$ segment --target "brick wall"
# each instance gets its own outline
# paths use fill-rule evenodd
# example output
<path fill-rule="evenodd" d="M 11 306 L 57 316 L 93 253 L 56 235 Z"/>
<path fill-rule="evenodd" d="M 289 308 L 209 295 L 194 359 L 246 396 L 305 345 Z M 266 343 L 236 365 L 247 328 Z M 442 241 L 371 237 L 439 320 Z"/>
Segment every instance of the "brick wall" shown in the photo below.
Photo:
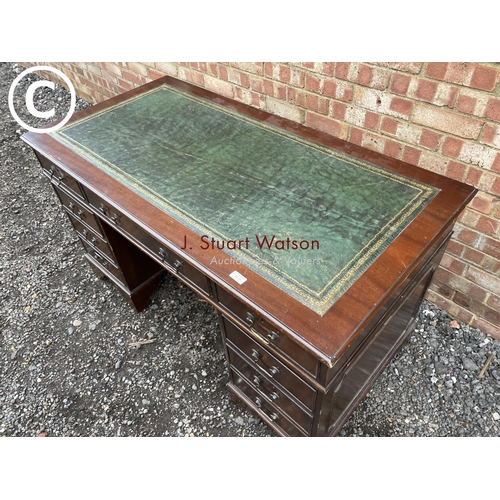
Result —
<path fill-rule="evenodd" d="M 79 96 L 95 103 L 167 74 L 352 142 L 475 186 L 480 190 L 456 225 L 455 232 L 428 294 L 429 299 L 459 319 L 500 339 L 500 63 L 273 63 L 247 62 L 243 63 L 46 63 L 62 70 L 73 82 Z M 20 63 L 29 67 L 36 63 Z"/>

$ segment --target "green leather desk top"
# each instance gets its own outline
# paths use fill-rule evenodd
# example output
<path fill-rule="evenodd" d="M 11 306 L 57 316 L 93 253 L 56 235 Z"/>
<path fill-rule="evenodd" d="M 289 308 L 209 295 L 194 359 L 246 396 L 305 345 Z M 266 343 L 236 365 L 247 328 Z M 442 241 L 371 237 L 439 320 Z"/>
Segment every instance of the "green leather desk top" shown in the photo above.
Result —
<path fill-rule="evenodd" d="M 437 193 L 437 189 L 320 145 L 169 86 L 164 85 L 106 110 L 75 122 L 50 135 L 198 234 L 200 239 L 186 243 L 213 253 L 212 245 L 224 248 L 229 257 L 238 260 L 322 316 L 418 214 Z"/>

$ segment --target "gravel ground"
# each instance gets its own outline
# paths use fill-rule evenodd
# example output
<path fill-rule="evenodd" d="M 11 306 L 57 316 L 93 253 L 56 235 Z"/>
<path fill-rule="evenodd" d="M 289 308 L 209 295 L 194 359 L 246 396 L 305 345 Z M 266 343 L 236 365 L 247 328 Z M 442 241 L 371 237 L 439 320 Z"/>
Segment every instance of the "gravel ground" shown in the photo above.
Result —
<path fill-rule="evenodd" d="M 11 82 L 24 69 L 12 63 L 0 63 L 0 160 L 2 179 L 0 186 L 0 436 L 273 436 L 265 424 L 231 402 L 226 391 L 227 369 L 214 310 L 171 276 L 165 278 L 145 311 L 136 315 L 110 283 L 96 278 L 83 259 L 83 251 L 47 180 L 43 176 L 32 151 L 20 140 L 23 130 L 12 118 L 6 100 Z M 415 331 L 341 431 L 341 436 L 498 436 L 500 427 L 500 343 L 480 331 L 453 321 L 444 311 L 424 301 Z M 57 86 L 58 112 L 64 114 L 69 105 L 69 93 Z M 36 91 L 39 109 L 53 91 Z M 477 378 L 490 353 L 494 357 L 483 378 Z M 155 341 L 139 348 L 128 345 L 143 338 Z M 18 115 L 29 121 L 21 101 Z M 20 89 L 27 89 L 27 79 L 21 80 Z M 89 105 L 78 100 L 77 110 Z"/>

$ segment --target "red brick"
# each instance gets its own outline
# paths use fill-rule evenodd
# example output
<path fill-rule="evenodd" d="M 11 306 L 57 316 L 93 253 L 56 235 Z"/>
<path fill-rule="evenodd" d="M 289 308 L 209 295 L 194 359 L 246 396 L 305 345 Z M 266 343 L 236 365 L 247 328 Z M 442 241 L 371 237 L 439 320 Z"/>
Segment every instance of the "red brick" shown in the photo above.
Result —
<path fill-rule="evenodd" d="M 280 81 L 287 83 L 289 83 L 291 75 L 290 68 L 286 66 L 280 65 L 279 70 L 279 75 Z"/>
<path fill-rule="evenodd" d="M 500 149 L 500 127 L 495 125 L 490 124 L 486 124 L 482 134 L 480 142 L 486 144 L 493 146 Z"/>
<path fill-rule="evenodd" d="M 458 163 L 455 161 L 450 161 L 447 166 L 446 169 L 446 177 L 450 177 L 458 181 L 463 181 L 464 176 L 467 169 L 467 166 L 462 164 L 463 163 Z"/>
<path fill-rule="evenodd" d="M 386 139 L 385 142 L 384 149 L 383 153 L 387 155 L 396 158 L 400 158 L 401 153 L 403 149 L 403 148 L 402 144 Z"/>
<path fill-rule="evenodd" d="M 484 254 L 472 248 L 466 248 L 463 254 L 463 258 L 468 261 L 470 261 L 476 264 L 481 265 L 482 260 L 485 256 Z"/>
<path fill-rule="evenodd" d="M 446 249 L 446 253 L 450 253 L 456 256 L 461 257 L 462 253 L 466 247 L 461 243 L 460 243 L 453 239 L 451 239 L 448 243 Z"/>
<path fill-rule="evenodd" d="M 467 266 L 462 262 L 454 257 L 447 254 L 444 254 L 440 265 L 458 275 L 462 275 L 465 270 Z"/>
<path fill-rule="evenodd" d="M 452 137 L 446 137 L 443 143 L 442 150 L 443 154 L 457 158 L 460 154 L 463 145 L 463 141 Z"/>
<path fill-rule="evenodd" d="M 423 129 L 420 137 L 419 144 L 421 146 L 434 151 L 438 148 L 442 135 L 438 133 L 425 129 Z"/>
<path fill-rule="evenodd" d="M 242 87 L 249 88 L 250 84 L 250 79 L 248 74 L 242 72 L 239 74 L 240 78 L 240 84 Z"/>
<path fill-rule="evenodd" d="M 124 69 L 123 71 L 122 69 L 122 74 L 124 79 L 134 83 L 138 85 L 143 85 L 141 84 L 147 83 L 146 82 L 145 78 L 130 71 Z"/>
<path fill-rule="evenodd" d="M 397 94 L 402 95 L 406 95 L 411 81 L 411 77 L 409 76 L 397 73 L 394 73 L 392 77 L 390 89 L 391 92 Z"/>
<path fill-rule="evenodd" d="M 459 217 L 458 220 L 461 224 L 476 229 L 476 225 L 479 219 L 480 215 L 479 213 L 472 210 L 467 207 L 462 213 Z"/>
<path fill-rule="evenodd" d="M 256 92 L 263 93 L 264 91 L 263 80 L 262 78 L 250 76 L 250 86 L 252 90 Z"/>
<path fill-rule="evenodd" d="M 272 81 L 268 80 L 264 80 L 263 83 L 263 92 L 268 95 L 273 96 L 274 96 L 274 84 Z"/>
<path fill-rule="evenodd" d="M 483 260 L 481 265 L 482 269 L 493 274 L 497 275 L 500 270 L 500 260 L 486 255 Z"/>
<path fill-rule="evenodd" d="M 438 85 L 437 83 L 429 80 L 419 79 L 417 88 L 416 93 L 417 98 L 428 102 L 432 102 L 436 93 Z"/>
<path fill-rule="evenodd" d="M 360 146 L 362 143 L 364 132 L 354 127 L 351 127 L 350 135 L 349 137 L 349 141 Z"/>
<path fill-rule="evenodd" d="M 335 66 L 335 76 L 340 79 L 347 80 L 349 71 L 350 63 L 342 62 L 337 62 Z"/>
<path fill-rule="evenodd" d="M 484 117 L 488 119 L 500 122 L 500 99 L 495 98 L 491 98 L 488 102 L 484 113 Z"/>
<path fill-rule="evenodd" d="M 346 124 L 334 120 L 324 116 L 308 112 L 306 116 L 306 125 L 312 128 L 322 131 L 339 138 L 343 139 L 347 139 L 347 134 L 348 128 Z"/>
<path fill-rule="evenodd" d="M 457 103 L 457 110 L 466 113 L 473 114 L 476 106 L 477 100 L 477 99 L 470 96 L 462 95 L 461 94 L 458 98 Z"/>
<path fill-rule="evenodd" d="M 319 113 L 324 114 L 328 114 L 328 103 L 326 99 L 320 99 L 317 95 L 311 94 L 306 94 L 306 108 Z"/>
<path fill-rule="evenodd" d="M 500 260 L 500 241 L 487 237 L 482 239 L 481 240 L 477 248 L 479 249 L 488 255 Z"/>
<path fill-rule="evenodd" d="M 364 126 L 366 128 L 372 130 L 377 130 L 379 121 L 379 116 L 378 114 L 367 111 L 365 115 Z"/>
<path fill-rule="evenodd" d="M 496 204 L 497 199 L 494 197 L 481 192 L 478 192 L 470 204 L 471 207 L 485 214 L 490 215 L 493 211 Z"/>
<path fill-rule="evenodd" d="M 462 242 L 472 246 L 475 246 L 478 242 L 481 236 L 480 234 L 475 231 L 466 228 L 457 224 L 455 227 L 455 238 Z"/>
<path fill-rule="evenodd" d="M 413 119 L 415 123 L 465 138 L 478 139 L 482 126 L 482 121 L 474 118 L 458 114 L 455 112 L 446 110 L 423 104 L 417 103 L 414 110 Z"/>
<path fill-rule="evenodd" d="M 467 175 L 466 180 L 465 182 L 470 185 L 477 186 L 481 178 L 483 172 L 480 170 L 474 167 L 470 167 L 469 171 Z"/>
<path fill-rule="evenodd" d="M 356 82 L 361 85 L 367 86 L 371 86 L 372 79 L 373 75 L 373 70 L 371 67 L 364 65 L 360 65 L 359 68 L 357 77 Z"/>
<path fill-rule="evenodd" d="M 334 118 L 341 120 L 344 120 L 347 107 L 345 104 L 338 102 L 333 102 L 332 109 L 332 113 Z"/>
<path fill-rule="evenodd" d="M 218 65 L 215 63 L 211 63 L 208 63 L 208 73 L 213 76 L 218 76 Z"/>
<path fill-rule="evenodd" d="M 499 311 L 500 313 L 500 297 L 492 294 L 489 299 L 488 298 L 487 304 L 497 311 Z"/>
<path fill-rule="evenodd" d="M 418 165 L 420 159 L 421 153 L 421 151 L 417 149 L 407 146 L 405 146 L 404 151 L 403 157 L 403 161 L 414 165 Z"/>
<path fill-rule="evenodd" d="M 309 69 L 314 69 L 315 67 L 315 63 L 313 62 L 303 62 L 302 65 L 304 68 Z"/>
<path fill-rule="evenodd" d="M 321 66 L 321 73 L 329 76 L 333 76 L 334 72 L 334 63 L 332 62 L 323 62 Z"/>
<path fill-rule="evenodd" d="M 490 293 L 480 287 L 472 283 L 470 283 L 470 285 L 468 289 L 467 294 L 478 299 L 479 301 L 484 302 L 485 302 L 487 296 Z"/>
<path fill-rule="evenodd" d="M 428 63 L 427 65 L 425 74 L 429 77 L 441 80 L 443 80 L 446 74 L 447 68 L 448 63 L 444 63 L 434 62 L 432 63 Z"/>
<path fill-rule="evenodd" d="M 476 226 L 478 230 L 485 234 L 496 237 L 500 236 L 499 230 L 500 222 L 497 221 L 485 215 L 480 216 Z"/>
<path fill-rule="evenodd" d="M 220 78 L 225 81 L 228 81 L 228 72 L 226 67 L 221 65 L 219 65 L 219 78 Z"/>
<path fill-rule="evenodd" d="M 392 118 L 384 117 L 382 121 L 381 127 L 381 131 L 392 135 L 396 135 L 397 130 L 398 126 L 398 122 Z"/>
<path fill-rule="evenodd" d="M 495 180 L 492 185 L 491 190 L 490 192 L 497 195 L 500 195 L 500 178 L 499 178 Z"/>
<path fill-rule="evenodd" d="M 280 99 L 285 100 L 286 100 L 287 92 L 287 87 L 284 85 L 280 83 L 276 83 L 275 85 L 275 89 L 274 96 Z"/>
<path fill-rule="evenodd" d="M 496 84 L 497 78 L 497 70 L 493 68 L 489 67 L 481 66 L 477 66 L 474 70 L 470 84 L 471 87 L 477 88 L 483 90 L 490 91 L 494 90 Z"/>
<path fill-rule="evenodd" d="M 290 87 L 289 89 L 288 87 L 288 100 L 289 102 L 301 107 L 306 107 L 306 93 L 300 90 L 295 89 Z"/>
<path fill-rule="evenodd" d="M 446 284 L 436 279 L 432 281 L 431 289 L 435 291 L 438 294 L 446 298 L 451 299 L 453 295 L 456 291 L 450 287 Z"/>
<path fill-rule="evenodd" d="M 481 317 L 485 319 L 487 321 L 495 325 L 500 325 L 500 312 L 498 312 L 490 308 L 486 307 L 484 307 L 482 311 Z"/>
<path fill-rule="evenodd" d="M 150 68 L 148 68 L 148 73 L 149 77 L 151 80 L 155 80 L 160 78 L 164 76 L 165 74 L 154 69 Z"/>
<path fill-rule="evenodd" d="M 313 92 L 319 92 L 320 90 L 321 81 L 320 80 L 317 76 L 307 74 L 306 77 L 305 82 L 305 86 L 306 90 Z"/>
<path fill-rule="evenodd" d="M 267 63 L 264 63 L 264 75 L 270 78 L 272 78 L 274 74 L 274 67 L 273 63 L 269 62 L 265 62 Z"/>
<path fill-rule="evenodd" d="M 400 114 L 406 117 L 409 117 L 412 107 L 412 101 L 396 97 L 393 97 L 390 104 L 390 110 Z"/>
<path fill-rule="evenodd" d="M 120 93 L 130 90 L 136 87 L 137 86 L 133 84 L 129 81 L 125 80 L 121 78 L 117 78 L 118 89 L 119 88 L 120 89 Z"/>

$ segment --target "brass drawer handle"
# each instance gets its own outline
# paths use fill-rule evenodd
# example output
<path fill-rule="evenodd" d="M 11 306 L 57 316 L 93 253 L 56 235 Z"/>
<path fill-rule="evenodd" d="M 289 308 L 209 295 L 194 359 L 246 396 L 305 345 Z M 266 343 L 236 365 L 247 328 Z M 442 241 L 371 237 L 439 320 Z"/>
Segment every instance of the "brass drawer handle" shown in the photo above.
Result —
<path fill-rule="evenodd" d="M 274 365 L 268 370 L 271 376 L 274 377 L 277 375 L 281 374 L 280 373 L 279 369 L 275 366 Z"/>
<path fill-rule="evenodd" d="M 120 223 L 120 216 L 115 213 L 114 213 L 111 218 L 112 221 L 117 225 L 121 224 Z"/>
<path fill-rule="evenodd" d="M 75 211 L 75 204 L 74 206 L 73 202 L 71 202 L 68 204 L 68 208 L 73 212 Z"/>
<path fill-rule="evenodd" d="M 176 273 L 182 268 L 182 262 L 180 260 L 176 260 L 173 264 L 174 269 Z"/>
<path fill-rule="evenodd" d="M 261 382 L 260 378 L 256 375 L 253 377 L 253 381 L 256 386 L 260 386 Z"/>
<path fill-rule="evenodd" d="M 254 401 L 257 407 L 260 408 L 262 407 L 262 400 L 258 397 L 256 397 Z"/>
<path fill-rule="evenodd" d="M 249 312 L 247 312 L 246 315 L 246 321 L 249 325 L 253 325 L 253 324 L 255 321 L 255 317 Z"/>
<path fill-rule="evenodd" d="M 102 214 L 107 215 L 107 207 L 102 203 L 101 203 L 98 210 L 102 213 Z"/>

